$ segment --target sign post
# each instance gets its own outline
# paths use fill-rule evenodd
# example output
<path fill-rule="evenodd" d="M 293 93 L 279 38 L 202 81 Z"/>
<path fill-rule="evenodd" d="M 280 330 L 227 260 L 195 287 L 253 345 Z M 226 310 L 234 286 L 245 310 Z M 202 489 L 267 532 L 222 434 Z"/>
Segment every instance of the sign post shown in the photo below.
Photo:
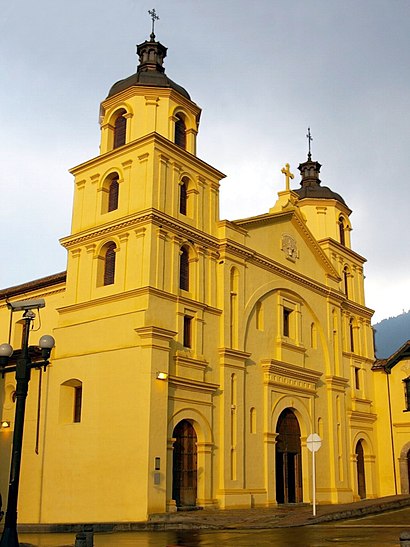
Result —
<path fill-rule="evenodd" d="M 319 435 L 315 433 L 313 433 L 308 436 L 307 441 L 307 445 L 308 449 L 312 452 L 312 476 L 313 510 L 313 516 L 316 516 L 316 481 L 315 458 L 315 453 L 320 449 L 322 441 Z"/>

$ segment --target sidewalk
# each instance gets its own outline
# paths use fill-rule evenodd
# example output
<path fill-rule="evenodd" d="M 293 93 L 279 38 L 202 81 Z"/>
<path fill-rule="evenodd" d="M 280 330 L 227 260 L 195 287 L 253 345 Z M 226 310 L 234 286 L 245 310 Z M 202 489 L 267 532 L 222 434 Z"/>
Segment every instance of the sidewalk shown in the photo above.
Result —
<path fill-rule="evenodd" d="M 274 508 L 233 509 L 223 510 L 203 510 L 151 515 L 144 528 L 152 530 L 199 529 L 264 529 L 268 528 L 302 526 L 346 519 L 398 509 L 410 506 L 410 495 L 400 495 L 370 500 L 364 500 L 348 504 L 328 505 L 319 505 L 316 509 L 316 517 L 312 516 L 313 508 L 309 505 L 291 505 Z"/>

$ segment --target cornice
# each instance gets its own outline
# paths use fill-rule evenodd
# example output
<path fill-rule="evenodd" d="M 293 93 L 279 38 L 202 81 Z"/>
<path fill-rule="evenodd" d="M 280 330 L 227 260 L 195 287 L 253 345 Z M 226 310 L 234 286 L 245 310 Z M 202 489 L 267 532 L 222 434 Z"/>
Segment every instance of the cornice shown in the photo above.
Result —
<path fill-rule="evenodd" d="M 177 235 L 181 235 L 181 223 L 183 226 L 184 234 L 186 238 L 218 250 L 218 241 L 216 237 L 207 234 L 186 223 L 183 223 L 156 209 L 150 208 L 124 218 L 109 223 L 96 228 L 87 230 L 76 234 L 70 235 L 60 239 L 61 245 L 67 249 L 74 248 L 95 241 L 103 239 L 108 235 L 116 234 L 125 230 L 145 224 L 153 224 L 160 227 L 166 226 Z"/>
<path fill-rule="evenodd" d="M 243 360 L 241 361 L 248 359 L 251 355 L 251 353 L 240 350 L 235 349 L 226 347 L 221 347 L 218 351 L 221 359 L 227 358 L 238 360 Z"/>
<path fill-rule="evenodd" d="M 170 375 L 168 378 L 168 384 L 173 386 L 181 388 L 203 392 L 207 392 L 212 394 L 216 392 L 219 388 L 219 384 L 215 384 L 206 382 L 202 382 L 190 379 Z"/>
<path fill-rule="evenodd" d="M 201 113 L 201 108 L 193 101 L 185 97 L 173 88 L 152 86 L 134 85 L 127 88 L 115 94 L 108 97 L 101 102 L 101 106 L 104 108 L 109 109 L 116 106 L 119 102 L 131 99 L 136 96 L 165 98 L 169 99 L 173 99 L 181 105 L 196 114 Z"/>
<path fill-rule="evenodd" d="M 368 319 L 370 321 L 375 311 L 371 309 L 347 299 L 346 300 L 345 295 L 342 301 L 342 310 L 347 312 L 351 314 L 356 314 Z"/>
<path fill-rule="evenodd" d="M 191 299 L 185 299 L 177 295 L 149 286 L 145 286 L 139 288 L 117 292 L 97 298 L 89 299 L 85 301 L 57 308 L 57 310 L 60 314 L 73 313 L 100 305 L 101 307 L 111 303 L 124 300 L 129 300 L 140 297 L 154 295 L 172 302 L 176 302 L 183 301 L 204 311 L 217 315 L 221 315 L 222 311 L 218 309 L 198 301 Z M 137 311 L 133 308 L 132 312 Z M 130 313 L 128 310 L 126 313 Z"/>
<path fill-rule="evenodd" d="M 318 241 L 319 245 L 327 244 L 329 247 L 334 249 L 338 251 L 340 255 L 345 255 L 350 257 L 350 259 L 360 263 L 362 265 L 367 262 L 367 259 L 351 249 L 343 245 L 339 242 L 331 238 L 324 238 Z"/>
<path fill-rule="evenodd" d="M 168 342 L 178 333 L 175 331 L 173 331 L 153 325 L 139 327 L 134 329 L 140 337 L 141 339 L 148 340 L 154 339 Z"/>
<path fill-rule="evenodd" d="M 322 295 L 327 296 L 331 295 L 341 301 L 342 300 L 339 292 L 334 290 L 329 287 L 311 279 L 279 263 L 245 247 L 240 244 L 225 240 L 220 245 L 221 258 L 224 252 L 227 254 L 231 254 L 265 269 L 291 281 L 304 286 Z"/>
<path fill-rule="evenodd" d="M 353 410 L 347 412 L 350 422 L 356 421 L 354 422 L 369 423 L 374 423 L 377 419 L 377 415 L 359 411 Z"/>
<path fill-rule="evenodd" d="M 165 150 L 168 155 L 174 159 L 177 158 L 179 162 L 183 164 L 188 163 L 199 171 L 205 171 L 210 178 L 220 180 L 227 176 L 221 172 L 196 156 L 180 147 L 170 140 L 156 132 L 151 132 L 120 147 L 97 156 L 89 160 L 70 169 L 69 172 L 76 176 L 87 170 L 118 156 L 126 157 L 127 155 L 135 153 L 137 150 L 150 145 L 158 145 L 157 151 Z"/>
<path fill-rule="evenodd" d="M 345 378 L 332 375 L 327 375 L 326 377 L 325 375 L 325 380 L 326 384 L 330 389 L 340 391 L 345 391 L 349 383 L 349 380 Z"/>
<path fill-rule="evenodd" d="M 312 369 L 309 369 L 295 365 L 272 359 L 262 359 L 260 362 L 264 373 L 278 377 L 288 378 L 316 385 L 323 373 Z M 274 379 L 270 378 L 268 383 L 275 383 Z"/>

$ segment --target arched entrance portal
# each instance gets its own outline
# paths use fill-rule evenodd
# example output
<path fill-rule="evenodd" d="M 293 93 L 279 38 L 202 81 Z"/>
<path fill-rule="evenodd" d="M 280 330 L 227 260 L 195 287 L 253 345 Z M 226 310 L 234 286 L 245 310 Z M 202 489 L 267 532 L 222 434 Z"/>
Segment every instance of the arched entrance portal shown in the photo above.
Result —
<path fill-rule="evenodd" d="M 410 448 L 407 453 L 407 472 L 408 488 L 407 492 L 410 492 Z"/>
<path fill-rule="evenodd" d="M 357 443 L 355 452 L 356 456 L 357 466 L 357 480 L 358 494 L 361 500 L 366 498 L 366 487 L 365 474 L 364 455 L 364 451 L 361 439 Z"/>
<path fill-rule="evenodd" d="M 303 501 L 302 484 L 301 442 L 300 437 L 300 429 L 298 421 L 293 411 L 289 409 L 285 409 L 280 415 L 278 420 L 276 432 L 278 433 L 276 441 L 276 499 L 278 503 L 299 503 Z"/>
<path fill-rule="evenodd" d="M 197 490 L 197 438 L 195 430 L 191 423 L 186 420 L 181 420 L 174 429 L 173 436 L 175 438 L 173 454 L 173 477 L 172 496 L 178 508 L 191 507 L 196 506 Z"/>

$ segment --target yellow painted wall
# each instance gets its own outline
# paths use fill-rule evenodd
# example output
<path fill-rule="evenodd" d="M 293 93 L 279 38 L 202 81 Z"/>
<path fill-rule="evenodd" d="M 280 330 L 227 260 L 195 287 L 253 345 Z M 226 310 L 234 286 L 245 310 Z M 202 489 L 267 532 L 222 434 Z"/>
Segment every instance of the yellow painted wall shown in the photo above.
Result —
<path fill-rule="evenodd" d="M 370 322 L 372 311 L 365 307 L 363 277 L 364 259 L 350 248 L 350 219 L 345 246 L 338 239 L 338 220 L 341 213 L 348 219 L 351 210 L 336 200 L 299 200 L 293 192 L 282 192 L 268 214 L 236 221 L 219 221 L 218 188 L 224 175 L 195 156 L 200 108 L 172 88 L 133 86 L 102 102 L 100 155 L 72 169 L 75 187 L 71 233 L 60 241 L 67 250 L 67 283 L 41 290 L 17 290 L 15 298 L 45 297 L 41 333 L 48 331 L 57 339 L 50 367 L 43 376 L 38 454 L 34 453 L 38 402 L 38 371 L 34 371 L 28 399 L 19 514 L 20 521 L 30 523 L 133 521 L 145 520 L 150 513 L 176 510 L 172 487 L 173 473 L 174 428 L 184 419 L 193 425 L 197 438 L 197 504 L 204 507 L 268 506 L 277 504 L 275 454 L 278 418 L 283 410 L 292 409 L 300 426 L 303 502 L 311 501 L 311 455 L 305 443 L 309 433 L 318 432 L 324 441 L 317 455 L 317 494 L 319 503 L 339 503 L 358 499 L 356 448 L 358 440 L 364 444 L 367 497 L 393 494 L 391 472 L 381 464 L 385 454 L 383 440 L 387 430 L 384 374 L 370 370 L 374 360 Z M 116 243 L 115 283 L 103 286 L 103 246 L 111 242 Z M 11 432 L 0 431 L 0 487 L 5 498 Z M 127 111 L 127 144 L 112 150 L 114 121 L 120 109 Z M 107 180 L 115 172 L 119 174 L 119 208 L 107 212 Z M 70 420 L 72 388 L 81 383 L 83 391 L 81 422 Z M 394 405 L 394 441 L 399 448 L 408 432 L 408 424 Z M 179 287 L 179 264 L 182 247 L 189 255 L 189 290 Z M 185 150 L 174 143 L 176 114 L 185 115 L 187 144 Z M 9 377 L 2 381 L 2 419 L 13 417 Z M 8 333 L 8 314 L 4 299 L 0 302 L 0 329 Z M 187 182 L 187 215 L 179 211 L 181 182 Z M 184 347 L 184 316 L 191 317 L 191 347 Z M 349 289 L 346 295 L 342 271 L 349 266 Z M 284 331 L 284 309 L 289 313 L 289 333 Z M 157 380 L 157 372 L 168 372 L 168 381 Z"/>

